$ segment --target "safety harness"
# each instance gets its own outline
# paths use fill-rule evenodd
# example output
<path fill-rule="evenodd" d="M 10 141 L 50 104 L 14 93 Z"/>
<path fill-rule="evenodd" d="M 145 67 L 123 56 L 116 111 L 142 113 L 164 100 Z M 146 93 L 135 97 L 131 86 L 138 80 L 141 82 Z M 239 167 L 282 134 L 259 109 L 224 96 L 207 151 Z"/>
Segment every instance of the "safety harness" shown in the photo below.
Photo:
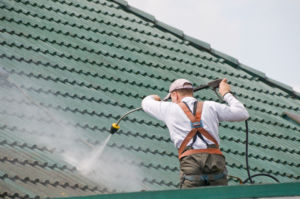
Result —
<path fill-rule="evenodd" d="M 203 153 L 218 154 L 223 155 L 220 149 L 219 150 L 219 145 L 215 138 L 210 135 L 203 127 L 203 124 L 201 120 L 201 116 L 202 112 L 203 102 L 197 102 L 197 100 L 194 104 L 194 115 L 192 112 L 189 108 L 187 104 L 184 102 L 179 103 L 179 105 L 184 112 L 190 120 L 192 129 L 183 141 L 178 151 L 179 159 L 179 160 L 184 157 L 190 155 L 199 153 Z M 206 149 L 193 149 L 192 145 L 193 145 L 196 140 L 197 136 L 201 139 L 206 143 L 207 147 Z M 203 136 L 214 143 L 213 145 L 209 145 L 204 139 Z M 191 141 L 189 140 L 193 139 L 190 149 L 186 150 L 187 144 Z"/>
<path fill-rule="evenodd" d="M 203 153 L 216 154 L 223 155 L 219 148 L 219 145 L 217 141 L 203 128 L 203 124 L 201 120 L 203 102 L 197 102 L 197 100 L 194 104 L 194 108 L 193 113 L 190 109 L 186 103 L 184 102 L 179 103 L 179 105 L 184 112 L 190 120 L 192 129 L 183 141 L 178 151 L 179 156 L 179 160 L 184 157 L 190 155 L 199 153 Z M 183 177 L 180 183 L 180 187 L 181 189 L 185 180 L 202 182 L 204 186 L 205 185 L 209 185 L 211 180 L 212 181 L 218 180 L 227 176 L 227 169 L 223 173 L 215 174 L 187 175 L 183 174 Z M 193 149 L 193 145 L 197 138 L 198 137 L 206 144 L 207 148 L 205 149 Z M 204 138 L 204 137 L 208 139 L 215 144 L 208 144 Z M 190 146 L 186 146 L 192 138 L 193 140 Z"/>

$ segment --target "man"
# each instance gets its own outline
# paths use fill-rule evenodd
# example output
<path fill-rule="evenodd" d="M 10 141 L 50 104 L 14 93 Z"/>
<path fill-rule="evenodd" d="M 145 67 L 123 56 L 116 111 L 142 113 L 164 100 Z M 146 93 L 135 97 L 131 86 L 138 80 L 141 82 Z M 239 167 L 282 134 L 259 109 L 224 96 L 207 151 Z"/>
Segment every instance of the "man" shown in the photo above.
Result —
<path fill-rule="evenodd" d="M 178 79 L 170 85 L 169 93 L 164 100 L 171 98 L 172 102 L 161 101 L 160 97 L 156 95 L 150 95 L 143 99 L 142 106 L 144 111 L 165 123 L 168 127 L 171 139 L 174 143 L 176 148 L 178 149 L 180 165 L 180 188 L 187 188 L 212 185 L 227 185 L 227 170 L 225 164 L 225 158 L 219 148 L 220 139 L 218 133 L 219 122 L 226 121 L 242 121 L 248 119 L 249 115 L 243 104 L 238 101 L 230 92 L 231 88 L 226 79 L 222 80 L 219 86 L 219 92 L 228 105 L 222 104 L 212 101 L 198 102 L 193 96 L 193 86 L 188 80 L 182 79 Z"/>

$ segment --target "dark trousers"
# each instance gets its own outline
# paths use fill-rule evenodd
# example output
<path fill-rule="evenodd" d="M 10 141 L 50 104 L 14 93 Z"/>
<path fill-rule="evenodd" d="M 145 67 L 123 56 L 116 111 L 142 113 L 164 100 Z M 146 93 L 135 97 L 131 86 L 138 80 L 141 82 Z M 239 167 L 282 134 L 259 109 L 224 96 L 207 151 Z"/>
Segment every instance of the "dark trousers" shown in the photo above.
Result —
<path fill-rule="evenodd" d="M 183 157 L 180 161 L 180 188 L 189 188 L 203 186 L 209 186 L 228 185 L 227 176 L 227 171 L 225 163 L 225 157 L 221 155 L 215 154 L 199 153 Z M 197 179 L 200 176 L 206 179 Z M 195 179 L 189 179 L 193 176 Z"/>

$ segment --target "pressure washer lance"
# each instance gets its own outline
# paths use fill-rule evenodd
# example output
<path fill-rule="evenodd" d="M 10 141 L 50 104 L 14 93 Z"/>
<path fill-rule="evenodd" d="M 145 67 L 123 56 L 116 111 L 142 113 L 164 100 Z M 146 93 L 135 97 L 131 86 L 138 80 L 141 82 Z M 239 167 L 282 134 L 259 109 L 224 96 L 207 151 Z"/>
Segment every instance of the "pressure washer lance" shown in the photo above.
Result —
<path fill-rule="evenodd" d="M 197 91 L 208 88 L 209 88 L 213 89 L 217 94 L 216 90 L 219 86 L 219 85 L 222 80 L 223 79 L 217 79 L 212 81 L 207 84 L 203 85 L 201 85 L 193 89 L 194 92 Z M 142 107 L 138 107 L 140 108 L 136 108 L 129 111 L 122 116 L 120 118 L 116 123 L 113 123 L 110 129 L 110 133 L 113 134 L 119 130 L 120 128 L 119 124 L 123 118 L 124 118 L 128 115 L 136 111 L 138 111 L 142 109 Z M 169 99 L 165 99 L 162 101 L 166 101 Z"/>
<path fill-rule="evenodd" d="M 142 109 L 142 107 L 138 107 L 140 108 L 133 109 L 126 113 L 122 116 L 120 118 L 117 122 L 112 124 L 110 131 L 111 134 L 113 134 L 119 130 L 120 128 L 120 126 L 118 125 L 123 118 L 124 118 L 131 113 L 132 113 L 134 112 Z"/>

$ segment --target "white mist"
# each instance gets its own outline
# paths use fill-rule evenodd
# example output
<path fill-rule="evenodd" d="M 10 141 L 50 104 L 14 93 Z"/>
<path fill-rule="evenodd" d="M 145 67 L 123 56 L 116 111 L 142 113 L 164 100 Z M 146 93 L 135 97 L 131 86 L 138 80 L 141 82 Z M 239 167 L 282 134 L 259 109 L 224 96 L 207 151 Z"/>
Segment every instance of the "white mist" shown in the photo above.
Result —
<path fill-rule="evenodd" d="M 81 173 L 85 175 L 89 174 L 93 171 L 94 167 L 97 163 L 101 157 L 102 154 L 106 146 L 112 135 L 113 134 L 109 134 L 109 135 L 103 143 L 98 147 L 97 147 L 89 154 L 79 162 L 77 168 Z"/>
<path fill-rule="evenodd" d="M 53 153 L 57 158 L 57 162 L 60 158 L 67 164 L 74 166 L 77 170 L 78 174 L 84 176 L 95 183 L 96 186 L 104 186 L 110 190 L 115 190 L 119 192 L 138 191 L 147 189 L 143 183 L 144 175 L 141 169 L 137 166 L 130 164 L 130 162 L 140 162 L 134 158 L 132 158 L 130 152 L 115 148 L 107 147 L 112 137 L 108 132 L 97 132 L 97 134 L 93 134 L 93 139 L 97 140 L 101 142 L 99 146 L 88 143 L 85 138 L 87 133 L 80 128 L 76 128 L 71 125 L 82 121 L 72 121 L 73 113 L 54 108 L 49 108 L 40 105 L 40 100 L 46 105 L 51 103 L 51 107 L 64 107 L 69 106 L 68 102 L 62 101 L 55 101 L 57 98 L 51 94 L 48 95 L 44 94 L 39 96 L 38 101 L 33 98 L 24 90 L 12 87 L 7 94 L 8 97 L 23 103 L 13 103 L 15 104 L 6 103 L 5 106 L 10 106 L 10 112 L 19 115 L 24 115 L 25 117 L 18 121 L 8 120 L 1 121 L 9 126 L 13 126 L 17 125 L 21 129 L 27 129 L 23 132 L 19 132 L 20 139 L 23 139 L 40 146 L 45 146 L 50 149 L 55 149 Z M 86 115 L 77 115 L 76 119 L 84 121 Z M 26 87 L 30 87 L 30 83 L 26 81 Z M 51 85 L 45 89 L 51 89 Z M 35 85 L 34 81 L 31 85 Z M 104 134 L 107 134 L 104 139 Z"/>

